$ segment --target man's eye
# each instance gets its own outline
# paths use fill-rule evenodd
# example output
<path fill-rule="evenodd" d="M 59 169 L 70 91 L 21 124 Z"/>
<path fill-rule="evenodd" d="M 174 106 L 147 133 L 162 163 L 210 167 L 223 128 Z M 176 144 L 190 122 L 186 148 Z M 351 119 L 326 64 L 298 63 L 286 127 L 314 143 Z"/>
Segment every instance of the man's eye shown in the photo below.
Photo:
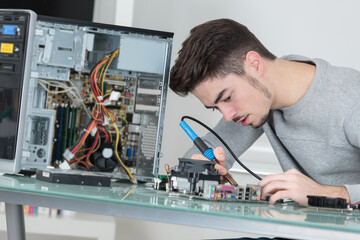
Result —
<path fill-rule="evenodd" d="M 231 95 L 227 97 L 224 101 L 225 102 L 229 102 L 231 99 Z"/>

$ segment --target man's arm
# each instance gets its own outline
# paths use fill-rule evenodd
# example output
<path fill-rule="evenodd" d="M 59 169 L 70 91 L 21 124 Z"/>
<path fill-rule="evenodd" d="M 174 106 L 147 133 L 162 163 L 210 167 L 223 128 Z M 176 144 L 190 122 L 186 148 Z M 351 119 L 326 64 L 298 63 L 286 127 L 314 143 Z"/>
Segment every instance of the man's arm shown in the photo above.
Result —
<path fill-rule="evenodd" d="M 249 127 L 245 127 L 238 123 L 232 122 L 227 122 L 222 118 L 218 123 L 213 129 L 229 146 L 236 155 L 236 156 L 240 156 L 244 152 L 261 136 L 263 132 L 262 128 L 256 129 Z M 205 143 L 210 147 L 215 149 L 218 146 L 222 146 L 221 142 L 211 133 L 208 133 L 202 138 Z M 227 169 L 230 169 L 235 161 L 227 149 L 224 149 L 224 158 L 226 157 L 226 162 L 225 164 L 225 158 L 223 166 Z M 199 154 L 197 147 L 193 146 L 183 157 L 190 158 L 195 154 Z M 199 156 L 197 159 L 204 159 Z"/>
<path fill-rule="evenodd" d="M 360 164 L 360 109 L 360 105 L 357 101 L 357 105 L 352 108 L 352 114 L 347 118 L 345 123 L 344 126 L 344 130 L 349 143 L 358 149 L 359 156 L 355 159 L 353 159 L 353 162 L 354 166 Z M 345 186 L 349 195 L 350 201 L 350 203 L 354 204 L 360 202 L 360 182 L 355 183 L 357 184 L 351 183 L 353 184 L 345 184 Z"/>
<path fill-rule="evenodd" d="M 311 195 L 324 196 L 334 198 L 345 198 L 348 204 L 360 202 L 360 183 L 357 177 L 351 178 L 347 177 L 345 181 L 343 181 L 342 186 L 335 186 L 321 185 L 293 168 L 285 173 L 270 175 L 264 178 L 264 179 L 258 183 L 263 188 L 261 197 L 264 197 L 268 194 L 273 194 L 270 199 L 270 202 L 273 203 L 282 198 L 289 198 L 306 206 L 308 202 L 306 195 Z M 354 152 L 359 152 L 359 155 L 354 157 L 353 159 L 347 159 L 347 165 L 342 169 L 336 169 L 339 171 L 343 171 L 344 177 L 350 175 L 345 171 L 349 171 L 349 163 L 354 168 L 350 168 L 352 176 L 360 173 L 360 172 L 356 173 L 356 172 L 360 163 L 360 103 L 356 106 L 351 107 L 351 113 L 347 118 L 343 126 L 347 140 L 343 144 L 343 150 L 347 150 L 351 147 L 347 144 L 350 144 L 353 150 L 353 146 L 359 150 Z"/>
<path fill-rule="evenodd" d="M 350 201 L 350 197 L 346 187 L 342 186 L 328 186 L 319 184 L 310 178 L 295 169 L 291 169 L 283 173 L 277 174 L 273 174 L 266 177 L 261 180 L 258 185 L 262 187 L 261 200 L 265 198 L 267 194 L 273 194 L 270 198 L 270 203 L 273 204 L 278 200 L 284 198 L 289 198 L 297 202 L 302 205 L 307 205 L 308 201 L 307 196 L 312 195 L 323 196 L 333 198 L 344 198 L 349 205 Z"/>

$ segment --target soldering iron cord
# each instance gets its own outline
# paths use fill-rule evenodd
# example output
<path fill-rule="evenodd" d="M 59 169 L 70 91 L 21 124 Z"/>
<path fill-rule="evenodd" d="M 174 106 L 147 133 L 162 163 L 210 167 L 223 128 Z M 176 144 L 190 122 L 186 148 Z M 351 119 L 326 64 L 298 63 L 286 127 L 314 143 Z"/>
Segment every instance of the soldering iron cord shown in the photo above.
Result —
<path fill-rule="evenodd" d="M 231 149 L 221 137 L 213 130 L 205 124 L 198 120 L 192 117 L 188 116 L 183 116 L 181 119 L 182 122 L 185 119 L 189 119 L 199 124 L 211 132 L 215 137 L 219 139 L 219 140 L 227 149 L 235 160 L 248 172 L 252 175 L 259 180 L 262 180 L 262 178 L 260 177 L 248 168 L 242 163 Z"/>

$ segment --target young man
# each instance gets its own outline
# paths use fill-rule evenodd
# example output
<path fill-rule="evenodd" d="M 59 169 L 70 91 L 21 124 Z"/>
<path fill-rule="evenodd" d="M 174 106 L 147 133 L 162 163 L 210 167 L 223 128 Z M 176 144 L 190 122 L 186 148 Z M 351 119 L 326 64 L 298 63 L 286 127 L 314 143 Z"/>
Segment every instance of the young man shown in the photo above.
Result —
<path fill-rule="evenodd" d="M 261 198 L 271 193 L 270 204 L 282 198 L 289 198 L 303 205 L 307 205 L 307 195 L 315 195 L 346 199 L 348 204 L 360 202 L 360 72 L 352 69 L 336 67 L 321 59 L 311 59 L 294 55 L 278 58 L 266 49 L 261 43 L 245 26 L 228 19 L 220 19 L 207 22 L 192 29 L 189 36 L 184 42 L 170 75 L 170 88 L 178 94 L 184 96 L 191 92 L 208 108 L 220 110 L 223 117 L 214 129 L 230 146 L 236 154 L 240 155 L 253 144 L 262 133 L 266 134 L 276 154 L 284 173 L 267 176 L 258 183 L 262 188 Z M 219 146 L 220 142 L 209 133 L 203 139 L 214 148 L 215 155 L 221 164 L 216 167 L 223 176 L 235 161 L 230 158 L 225 160 L 225 151 Z M 197 153 L 194 147 L 186 155 Z M 204 158 L 199 154 L 194 154 L 193 158 Z"/>

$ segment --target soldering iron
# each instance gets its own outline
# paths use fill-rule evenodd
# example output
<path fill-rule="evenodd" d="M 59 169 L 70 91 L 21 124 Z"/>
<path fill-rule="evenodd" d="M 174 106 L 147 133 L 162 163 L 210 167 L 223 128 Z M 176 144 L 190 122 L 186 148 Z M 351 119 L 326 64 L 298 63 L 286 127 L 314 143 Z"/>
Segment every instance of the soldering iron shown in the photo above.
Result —
<path fill-rule="evenodd" d="M 191 139 L 204 156 L 210 160 L 214 161 L 218 163 L 220 162 L 215 158 L 213 151 L 213 149 L 208 147 L 201 138 L 196 135 L 195 133 L 188 125 L 183 119 L 180 123 L 180 125 L 182 128 L 187 134 Z M 238 185 L 231 175 L 228 172 L 225 176 L 225 177 L 231 185 L 235 186 L 239 186 Z"/>

